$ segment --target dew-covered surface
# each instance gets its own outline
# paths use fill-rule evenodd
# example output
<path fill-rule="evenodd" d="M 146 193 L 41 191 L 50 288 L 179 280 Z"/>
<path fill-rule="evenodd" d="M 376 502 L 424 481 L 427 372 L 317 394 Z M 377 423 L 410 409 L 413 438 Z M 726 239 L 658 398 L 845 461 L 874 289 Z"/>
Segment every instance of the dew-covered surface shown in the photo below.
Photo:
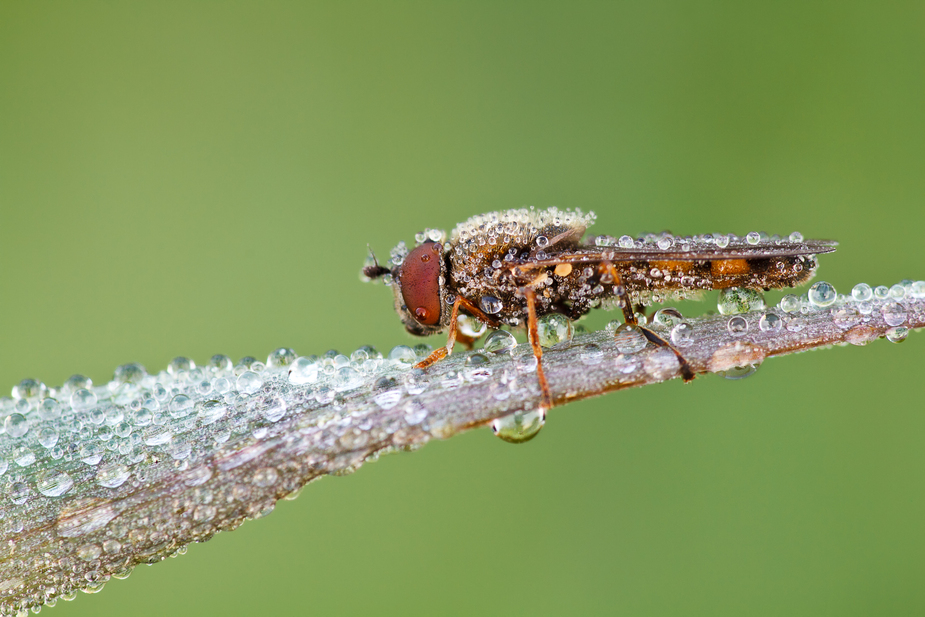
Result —
<path fill-rule="evenodd" d="M 469 428 L 489 424 L 506 441 L 526 441 L 542 428 L 544 419 L 532 350 L 507 334 L 491 333 L 482 350 L 456 354 L 424 371 L 411 368 L 430 348 L 398 346 L 384 355 L 367 346 L 351 353 L 301 357 L 288 348 L 275 351 L 265 362 L 246 357 L 237 363 L 218 355 L 202 365 L 181 357 L 156 374 L 134 364 L 118 367 L 111 382 L 98 385 L 77 374 L 59 388 L 24 379 L 1 401 L 0 466 L 2 553 L 0 564 L 0 615 L 75 597 L 76 591 L 97 592 L 112 578 L 125 578 L 136 564 L 157 562 L 215 534 L 271 512 L 278 499 L 294 497 L 306 483 L 325 474 L 346 474 L 385 451 L 413 449 L 434 438 L 446 438 Z M 820 281 L 803 296 L 786 296 L 777 307 L 723 298 L 729 313 L 690 319 L 671 309 L 654 314 L 648 326 L 662 338 L 673 342 L 697 373 L 717 372 L 732 380 L 749 376 L 767 357 L 831 345 L 862 345 L 881 337 L 897 343 L 925 324 L 925 282 L 904 281 L 891 287 L 857 286 L 847 295 Z M 569 324 L 550 323 L 543 360 L 554 401 L 560 404 L 613 390 L 679 377 L 678 359 L 670 349 L 654 346 L 638 330 L 613 323 L 600 332 L 574 334 Z"/>

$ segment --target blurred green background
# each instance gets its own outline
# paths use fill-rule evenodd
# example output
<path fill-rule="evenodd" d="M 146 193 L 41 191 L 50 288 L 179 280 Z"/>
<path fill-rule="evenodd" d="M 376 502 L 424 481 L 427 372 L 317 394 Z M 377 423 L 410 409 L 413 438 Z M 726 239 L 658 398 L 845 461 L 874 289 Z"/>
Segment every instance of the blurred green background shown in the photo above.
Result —
<path fill-rule="evenodd" d="M 156 371 L 181 353 L 202 362 L 215 353 L 262 356 L 284 344 L 305 355 L 372 344 L 383 350 L 408 342 L 386 290 L 357 280 L 368 242 L 381 255 L 425 226 L 449 227 L 475 213 L 526 205 L 576 207 L 598 212 L 597 233 L 799 231 L 842 241 L 838 253 L 823 257 L 819 276 L 839 288 L 925 278 L 925 9 L 921 3 L 570 2 L 85 2 L 3 2 L 0 7 L 0 380 L 8 388 L 28 376 L 56 385 L 77 371 L 104 383 L 118 364 L 135 360 Z M 540 438 L 514 447 L 481 430 L 365 466 L 352 477 L 325 479 L 270 515 L 106 588 L 50 610 L 53 615 L 332 614 L 910 615 L 925 612 L 925 458 L 921 379 L 925 340 L 914 333 L 904 345 L 874 344 L 771 360 L 752 378 L 735 382 L 712 377 L 618 393 L 554 410 Z M 587 322 L 597 328 L 615 315 L 604 313 Z M 713 296 L 696 311 L 716 308 Z"/>

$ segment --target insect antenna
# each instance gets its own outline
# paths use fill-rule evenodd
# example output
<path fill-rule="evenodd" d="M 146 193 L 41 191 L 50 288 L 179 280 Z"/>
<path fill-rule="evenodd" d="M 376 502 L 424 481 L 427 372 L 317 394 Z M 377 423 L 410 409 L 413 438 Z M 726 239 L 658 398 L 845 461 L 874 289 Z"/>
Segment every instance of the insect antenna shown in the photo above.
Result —
<path fill-rule="evenodd" d="M 371 247 L 368 244 L 369 256 L 373 263 L 369 265 L 364 266 L 362 270 L 363 275 L 369 280 L 373 280 L 390 273 L 392 271 L 380 265 Z"/>

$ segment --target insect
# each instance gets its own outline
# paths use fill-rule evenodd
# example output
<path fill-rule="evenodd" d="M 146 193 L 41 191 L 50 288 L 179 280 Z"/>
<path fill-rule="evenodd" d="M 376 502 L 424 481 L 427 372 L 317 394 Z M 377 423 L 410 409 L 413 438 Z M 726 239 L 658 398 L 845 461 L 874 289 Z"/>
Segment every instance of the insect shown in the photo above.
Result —
<path fill-rule="evenodd" d="M 530 209 L 495 212 L 476 216 L 457 226 L 448 237 L 442 230 L 428 229 L 416 235 L 416 246 L 409 250 L 403 242 L 391 251 L 391 268 L 379 265 L 372 253 L 362 272 L 367 280 L 382 278 L 394 288 L 395 308 L 409 333 L 422 336 L 449 331 L 447 343 L 415 366 L 424 369 L 450 354 L 458 337 L 458 316 L 464 313 L 494 329 L 505 326 L 525 328 L 537 362 L 537 375 L 546 409 L 553 405 L 543 366 L 536 319 L 554 311 L 576 320 L 594 308 L 621 308 L 626 324 L 639 327 L 637 313 L 649 304 L 694 296 L 703 290 L 735 288 L 762 290 L 796 286 L 810 279 L 817 265 L 816 254 L 835 251 L 835 241 L 805 240 L 797 232 L 785 239 L 752 232 L 743 238 L 726 235 L 676 236 L 666 233 L 638 238 L 601 236 L 582 242 L 586 230 L 595 220 L 594 212 Z M 695 374 L 681 353 L 651 329 L 639 328 L 654 345 L 667 347 L 677 355 L 683 380 L 691 381 Z"/>

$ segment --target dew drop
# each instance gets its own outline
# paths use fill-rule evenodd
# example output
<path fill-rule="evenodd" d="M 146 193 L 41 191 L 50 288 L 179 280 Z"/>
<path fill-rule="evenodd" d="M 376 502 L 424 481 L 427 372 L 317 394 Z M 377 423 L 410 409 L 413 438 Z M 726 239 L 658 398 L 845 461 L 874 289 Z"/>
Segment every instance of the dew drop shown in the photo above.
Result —
<path fill-rule="evenodd" d="M 690 324 L 683 322 L 672 328 L 670 335 L 671 341 L 675 346 L 682 347 L 689 346 L 693 341 L 693 328 Z"/>
<path fill-rule="evenodd" d="M 769 312 L 762 315 L 759 321 L 759 329 L 764 332 L 776 332 L 782 330 L 782 321 L 778 315 Z"/>
<path fill-rule="evenodd" d="M 619 238 L 618 243 L 619 247 L 624 249 L 635 248 L 635 242 L 633 238 L 627 235 L 624 235 Z"/>
<path fill-rule="evenodd" d="M 357 388 L 364 382 L 363 374 L 351 367 L 347 366 L 337 369 L 334 378 L 332 382 L 332 386 L 335 391 L 341 392 Z"/>
<path fill-rule="evenodd" d="M 483 351 L 493 354 L 497 354 L 511 352 L 517 345 L 517 341 L 513 334 L 505 330 L 497 330 L 489 334 L 483 345 Z"/>
<path fill-rule="evenodd" d="M 904 286 L 900 284 L 896 284 L 891 287 L 890 286 L 889 297 L 895 300 L 900 300 L 904 298 L 906 291 Z"/>
<path fill-rule="evenodd" d="M 615 329 L 614 340 L 617 350 L 621 353 L 630 354 L 638 352 L 646 347 L 648 343 L 648 339 L 646 337 L 638 327 L 622 323 Z"/>
<path fill-rule="evenodd" d="M 600 346 L 593 344 L 587 344 L 582 347 L 580 351 L 579 356 L 583 364 L 588 365 L 598 365 L 603 359 L 604 353 Z"/>
<path fill-rule="evenodd" d="M 725 371 L 721 371 L 720 373 L 724 378 L 732 380 L 743 379 L 749 377 L 757 372 L 758 368 L 758 364 L 749 364 L 747 365 L 734 367 Z"/>
<path fill-rule="evenodd" d="M 295 351 L 289 348 L 278 348 L 269 355 L 267 361 L 267 366 L 273 368 L 287 366 L 293 363 L 297 357 Z"/>
<path fill-rule="evenodd" d="M 17 505 L 20 505 L 24 503 L 29 499 L 31 491 L 27 485 L 23 482 L 13 482 L 8 489 L 9 498 L 11 502 Z"/>
<path fill-rule="evenodd" d="M 760 240 L 760 233 L 752 231 L 746 235 L 746 242 L 751 245 L 757 245 Z"/>
<path fill-rule="evenodd" d="M 18 438 L 24 436 L 29 430 L 29 421 L 22 415 L 18 413 L 13 413 L 6 417 L 4 421 L 4 429 L 9 436 L 13 438 Z"/>
<path fill-rule="evenodd" d="M 185 357 L 179 356 L 170 361 L 167 367 L 167 372 L 171 375 L 175 376 L 184 371 L 188 371 L 195 368 L 195 363 L 190 359 Z"/>
<path fill-rule="evenodd" d="M 90 543 L 82 546 L 77 549 L 77 556 L 84 561 L 91 561 L 100 557 L 102 551 L 99 545 Z"/>
<path fill-rule="evenodd" d="M 114 373 L 113 381 L 119 384 L 138 384 L 147 376 L 147 372 L 143 366 L 137 363 L 129 363 L 117 367 Z"/>
<path fill-rule="evenodd" d="M 546 412 L 543 408 L 529 411 L 518 411 L 503 417 L 493 420 L 491 424 L 494 434 L 503 440 L 510 443 L 524 443 L 534 438 L 540 431 L 545 424 Z"/>
<path fill-rule="evenodd" d="M 481 309 L 488 314 L 497 314 L 502 310 L 503 306 L 502 301 L 493 296 L 485 295 L 480 298 L 479 304 Z"/>
<path fill-rule="evenodd" d="M 863 283 L 859 283 L 853 287 L 851 294 L 854 301 L 863 302 L 869 301 L 872 299 L 873 293 L 870 285 Z"/>
<path fill-rule="evenodd" d="M 90 408 L 97 403 L 97 396 L 91 391 L 85 388 L 75 389 L 70 398 L 72 407 L 76 410 L 82 410 Z"/>
<path fill-rule="evenodd" d="M 99 485 L 108 488 L 116 488 L 120 486 L 130 477 L 131 473 L 129 469 L 126 465 L 115 463 L 108 463 L 99 467 L 96 474 L 96 480 Z"/>
<path fill-rule="evenodd" d="M 545 236 L 538 236 L 536 239 L 536 243 L 538 247 L 543 248 L 547 247 L 549 244 L 549 239 Z"/>
<path fill-rule="evenodd" d="M 272 422 L 276 422 L 282 419 L 287 414 L 287 407 L 283 399 L 277 396 L 272 396 L 265 401 L 261 410 L 262 415 L 268 420 Z"/>
<path fill-rule="evenodd" d="M 35 379 L 25 378 L 17 385 L 12 388 L 12 395 L 14 399 L 27 399 L 44 398 L 47 393 L 47 388 L 45 384 Z"/>
<path fill-rule="evenodd" d="M 278 481 L 279 475 L 276 469 L 272 467 L 263 467 L 255 471 L 252 477 L 252 483 L 260 487 L 265 487 L 263 488 L 274 486 Z"/>
<path fill-rule="evenodd" d="M 487 324 L 486 324 L 475 318 L 467 315 L 458 315 L 457 325 L 458 331 L 465 336 L 474 339 L 480 338 L 487 331 Z"/>
<path fill-rule="evenodd" d="M 887 330 L 885 335 L 887 339 L 891 342 L 896 343 L 900 343 L 904 341 L 907 337 L 909 332 L 908 328 L 901 326 L 897 326 L 899 327 L 894 327 Z"/>
<path fill-rule="evenodd" d="M 36 484 L 37 490 L 42 494 L 49 497 L 58 497 L 63 495 L 74 486 L 74 481 L 66 472 L 59 470 L 49 470 L 39 475 Z"/>
<path fill-rule="evenodd" d="M 906 313 L 904 308 L 898 303 L 894 302 L 886 303 L 880 310 L 887 325 L 892 326 L 899 326 L 906 321 Z"/>
<path fill-rule="evenodd" d="M 416 354 L 414 352 L 410 347 L 403 345 L 397 345 L 389 352 L 389 359 L 399 366 L 402 366 L 410 368 L 417 360 Z"/>
<path fill-rule="evenodd" d="M 208 366 L 209 370 L 213 372 L 223 372 L 232 371 L 233 365 L 231 358 L 223 354 L 216 354 L 211 357 Z"/>
<path fill-rule="evenodd" d="M 291 365 L 289 371 L 289 382 L 294 385 L 301 385 L 313 383 L 317 381 L 319 368 L 317 359 L 312 359 L 305 357 L 299 357 Z"/>
<path fill-rule="evenodd" d="M 684 320 L 683 315 L 676 309 L 669 307 L 657 310 L 652 317 L 652 322 L 659 325 L 669 328 L 676 326 Z"/>
<path fill-rule="evenodd" d="M 24 446 L 20 446 L 12 451 L 12 457 L 15 463 L 21 467 L 26 467 L 34 463 L 36 459 L 35 455 L 32 450 Z"/>
<path fill-rule="evenodd" d="M 834 287 L 830 284 L 824 281 L 819 281 L 811 286 L 808 293 L 808 297 L 810 304 L 816 307 L 828 307 L 835 303 L 837 299 L 837 293 Z"/>
<path fill-rule="evenodd" d="M 731 317 L 727 323 L 727 331 L 734 336 L 740 336 L 744 334 L 748 331 L 748 324 L 745 318 L 739 315 Z"/>
<path fill-rule="evenodd" d="M 569 319 L 563 315 L 556 313 L 550 313 L 542 317 L 537 320 L 537 332 L 540 345 L 544 347 L 551 347 L 563 342 L 570 342 L 572 338 L 573 332 L 572 325 Z"/>
<path fill-rule="evenodd" d="M 790 242 L 799 243 L 803 242 L 804 238 L 802 234 L 797 231 L 793 231 L 789 236 Z"/>
<path fill-rule="evenodd" d="M 800 310 L 802 304 L 799 298 L 792 294 L 788 294 L 781 299 L 778 306 L 784 313 L 791 313 Z"/>
<path fill-rule="evenodd" d="M 185 394 L 178 394 L 173 397 L 168 406 L 169 413 L 174 418 L 182 418 L 193 412 L 193 400 Z"/>
<path fill-rule="evenodd" d="M 248 394 L 253 394 L 257 392 L 263 384 L 263 380 L 257 373 L 247 370 L 237 377 L 236 383 L 238 391 Z"/>
<path fill-rule="evenodd" d="M 886 300 L 890 295 L 890 291 L 888 287 L 880 285 L 873 289 L 873 294 L 876 300 Z"/>
<path fill-rule="evenodd" d="M 761 310 L 765 308 L 765 302 L 761 293 L 755 290 L 742 288 L 733 287 L 726 289 L 720 290 L 717 305 L 719 313 L 723 315 L 731 315 L 750 312 L 751 311 Z"/>
<path fill-rule="evenodd" d="M 38 406 L 38 414 L 41 420 L 52 420 L 58 418 L 60 415 L 60 405 L 56 399 L 52 398 L 45 398 Z"/>

